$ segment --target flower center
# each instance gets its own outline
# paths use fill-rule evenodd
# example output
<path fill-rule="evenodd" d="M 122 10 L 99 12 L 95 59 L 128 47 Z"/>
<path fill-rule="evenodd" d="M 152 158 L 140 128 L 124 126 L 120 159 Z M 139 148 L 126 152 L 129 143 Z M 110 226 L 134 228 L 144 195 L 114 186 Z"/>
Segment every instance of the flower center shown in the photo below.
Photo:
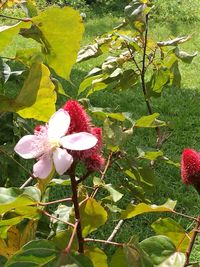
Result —
<path fill-rule="evenodd" d="M 54 150 L 58 147 L 60 147 L 60 140 L 55 138 L 51 138 L 50 140 L 49 138 L 49 144 L 51 148 L 51 150 Z"/>

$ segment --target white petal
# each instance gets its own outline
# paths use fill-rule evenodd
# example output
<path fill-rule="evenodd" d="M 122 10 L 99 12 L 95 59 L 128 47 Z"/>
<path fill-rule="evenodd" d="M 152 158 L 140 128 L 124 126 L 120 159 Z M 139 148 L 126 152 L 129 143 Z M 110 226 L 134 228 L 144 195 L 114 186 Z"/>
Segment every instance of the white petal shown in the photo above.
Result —
<path fill-rule="evenodd" d="M 98 140 L 97 139 L 95 136 L 89 133 L 85 132 L 79 132 L 81 133 L 77 133 L 65 136 L 60 139 L 60 142 L 63 147 L 67 149 L 74 150 L 79 150 L 77 151 L 89 149 L 95 146 Z"/>
<path fill-rule="evenodd" d="M 59 138 L 63 136 L 67 133 L 70 123 L 70 117 L 68 113 L 68 112 L 63 109 L 59 109 L 58 111 L 54 113 L 50 119 L 48 125 L 48 136 L 51 138 Z"/>
<path fill-rule="evenodd" d="M 37 177 L 41 179 L 47 178 L 51 172 L 53 167 L 52 159 L 49 157 L 41 157 L 39 161 L 35 164 L 34 163 L 33 170 L 33 174 L 36 178 Z"/>
<path fill-rule="evenodd" d="M 26 159 L 36 158 L 37 157 L 37 153 L 35 144 L 37 137 L 34 135 L 26 135 L 19 140 L 14 149 L 14 151 L 22 157 Z"/>
<path fill-rule="evenodd" d="M 53 152 L 53 160 L 57 173 L 61 175 L 68 170 L 73 162 L 73 159 L 71 155 L 67 153 L 68 152 L 64 149 L 58 148 Z"/>

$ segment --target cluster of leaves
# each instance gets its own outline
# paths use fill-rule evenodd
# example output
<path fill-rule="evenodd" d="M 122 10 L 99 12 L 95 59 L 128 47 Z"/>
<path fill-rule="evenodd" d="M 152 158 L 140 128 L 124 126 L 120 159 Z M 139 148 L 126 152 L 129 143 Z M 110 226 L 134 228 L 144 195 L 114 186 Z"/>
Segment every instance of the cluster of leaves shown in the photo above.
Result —
<path fill-rule="evenodd" d="M 58 94 L 66 95 L 62 85 L 63 79 L 70 81 L 70 74 L 73 64 L 99 56 L 106 53 L 110 55 L 101 65 L 92 69 L 80 85 L 77 95 L 86 97 L 80 100 L 92 117 L 97 118 L 103 125 L 105 152 L 108 156 L 104 171 L 87 181 L 78 177 L 77 173 L 68 172 L 66 176 L 55 179 L 54 170 L 46 180 L 38 180 L 34 186 L 23 186 L 19 188 L 0 187 L 0 262 L 6 266 L 92 266 L 96 267 L 119 266 L 183 266 L 186 259 L 185 254 L 193 233 L 188 233 L 176 222 L 170 218 L 160 219 L 153 223 L 152 227 L 156 235 L 140 242 L 134 237 L 126 244 L 90 238 L 92 233 L 97 230 L 114 217 L 118 220 L 127 220 L 139 215 L 151 212 L 162 212 L 175 213 L 174 209 L 176 202 L 171 200 L 160 206 L 151 204 L 147 194 L 154 189 L 154 172 L 152 168 L 156 160 L 163 160 L 170 164 L 177 165 L 166 158 L 161 150 L 164 135 L 161 131 L 161 127 L 165 128 L 168 124 L 158 119 L 160 114 L 152 112 L 151 99 L 162 95 L 162 90 L 168 86 L 180 87 L 181 76 L 178 66 L 179 59 L 189 64 L 197 54 L 189 54 L 179 49 L 180 44 L 190 39 L 189 35 L 167 41 L 157 42 L 148 37 L 148 16 L 152 6 L 148 0 L 133 0 L 125 9 L 125 21 L 111 32 L 96 39 L 94 43 L 84 48 L 78 53 L 84 29 L 81 17 L 78 12 L 69 7 L 62 8 L 52 7 L 38 14 L 33 1 L 3 1 L 2 8 L 9 7 L 17 3 L 21 5 L 30 19 L 19 19 L 20 23 L 0 27 L 0 126 L 1 132 L 6 131 L 7 137 L 1 138 L 0 149 L 1 155 L 8 156 L 15 160 L 11 147 L 15 144 L 16 139 L 25 132 L 29 132 L 36 120 L 46 122 L 55 111 Z M 98 91 L 107 89 L 117 91 L 136 88 L 140 85 L 144 95 L 144 102 L 147 106 L 148 113 L 138 118 L 127 112 L 118 113 L 111 110 L 92 106 L 88 97 Z M 157 134 L 157 144 L 152 148 L 138 148 L 138 155 L 133 158 L 126 152 L 126 142 L 138 128 L 149 128 Z M 56 203 L 67 202 L 67 200 L 58 200 L 53 203 L 47 202 L 49 189 L 53 186 L 70 187 L 73 191 L 73 196 L 66 205 L 59 205 L 50 215 L 46 207 Z M 31 39 L 34 44 L 33 48 L 20 48 L 11 58 L 6 57 L 6 49 L 15 38 L 21 38 L 29 44 Z M 120 172 L 123 181 L 118 185 L 114 186 L 106 181 L 105 177 L 108 170 L 113 164 Z M 100 242 L 117 246 L 117 249 L 109 262 L 105 252 L 97 246 L 86 245 L 83 252 L 82 246 L 91 242 Z M 124 209 L 118 204 L 128 190 L 131 194 L 135 204 L 131 203 Z M 95 198 L 98 191 L 106 192 L 103 197 Z M 44 219 L 50 216 L 50 222 Z M 5 177 L 10 175 L 6 172 Z"/>

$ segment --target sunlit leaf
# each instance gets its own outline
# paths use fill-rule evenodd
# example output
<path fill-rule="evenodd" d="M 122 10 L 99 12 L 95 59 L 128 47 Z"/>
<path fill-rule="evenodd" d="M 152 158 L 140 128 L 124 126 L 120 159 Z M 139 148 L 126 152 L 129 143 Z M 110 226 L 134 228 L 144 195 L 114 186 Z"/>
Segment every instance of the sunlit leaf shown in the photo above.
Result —
<path fill-rule="evenodd" d="M 35 187 L 26 187 L 26 188 L 22 190 L 17 188 L 2 188 L 4 187 L 0 188 L 0 214 L 2 214 L 8 211 L 15 210 L 16 208 L 20 208 L 21 210 L 27 206 L 29 206 L 35 204 L 40 201 L 41 194 L 39 190 Z"/>
<path fill-rule="evenodd" d="M 141 246 L 143 250 L 147 253 L 154 264 L 156 266 L 163 267 L 168 266 L 179 267 L 184 265 L 185 261 L 185 254 L 180 252 L 177 252 L 175 246 L 169 238 L 161 235 L 157 236 L 154 236 L 146 239 L 140 243 Z"/>
<path fill-rule="evenodd" d="M 156 160 L 158 158 L 163 156 L 163 152 L 160 150 L 155 150 L 148 148 L 141 147 L 139 148 L 138 146 L 137 150 L 139 155 L 139 158 L 142 158 L 150 160 Z"/>
<path fill-rule="evenodd" d="M 72 66 L 76 61 L 77 56 L 80 46 L 80 41 L 81 41 L 84 29 L 81 17 L 78 12 L 70 7 L 65 7 L 61 9 L 56 7 L 50 8 L 42 12 L 37 16 L 31 19 L 34 24 L 30 30 L 26 30 L 22 33 L 24 37 L 30 37 L 41 43 L 42 47 L 43 54 L 45 55 L 46 63 L 55 71 L 57 75 L 69 80 L 71 70 Z"/>
<path fill-rule="evenodd" d="M 85 253 L 86 256 L 92 261 L 93 265 L 93 267 L 108 267 L 107 258 L 106 254 L 100 249 L 96 247 L 87 247 L 84 253 Z"/>
<path fill-rule="evenodd" d="M 152 128 L 160 126 L 164 126 L 167 124 L 164 122 L 156 119 L 159 117 L 159 113 L 154 113 L 154 114 L 146 116 L 142 116 L 140 119 L 136 121 L 135 126 L 136 127 Z"/>
<path fill-rule="evenodd" d="M 12 42 L 13 38 L 18 34 L 21 28 L 26 28 L 30 27 L 31 23 L 29 22 L 20 22 L 16 24 L 11 26 L 1 26 L 0 29 L 0 52 L 2 52 L 7 46 L 8 45 Z"/>
<path fill-rule="evenodd" d="M 160 235 L 164 235 L 168 237 L 173 242 L 176 247 L 176 251 L 179 251 L 185 253 L 187 249 L 191 238 L 190 239 L 191 234 L 186 233 L 186 232 L 182 226 L 170 218 L 166 218 L 162 219 L 159 219 L 151 225 L 151 226 L 156 233 L 156 234 Z"/>
<path fill-rule="evenodd" d="M 87 235 L 95 230 L 105 223 L 107 220 L 107 213 L 105 209 L 95 200 L 91 198 L 87 198 L 89 199 L 83 203 L 80 208 L 81 220 L 82 229 L 83 233 L 83 236 L 87 236 Z"/>
<path fill-rule="evenodd" d="M 176 46 L 185 42 L 191 39 L 191 36 L 189 35 L 187 36 L 177 37 L 177 38 L 167 41 L 157 42 L 157 45 L 160 46 Z"/>
<path fill-rule="evenodd" d="M 194 54 L 189 54 L 184 51 L 180 51 L 177 47 L 175 50 L 175 55 L 184 62 L 190 64 L 194 58 L 195 57 L 197 56 L 197 52 L 193 53 Z"/>
<path fill-rule="evenodd" d="M 126 210 L 121 213 L 121 219 L 128 219 L 136 216 L 140 214 L 152 212 L 172 212 L 176 204 L 176 201 L 173 201 L 169 199 L 165 204 L 159 206 L 157 205 L 148 205 L 144 203 L 141 203 L 137 205 L 128 204 L 130 205 L 128 205 Z"/>
<path fill-rule="evenodd" d="M 55 111 L 56 94 L 54 91 L 54 85 L 50 79 L 50 73 L 48 69 L 45 65 L 41 64 L 34 64 L 31 68 L 28 76 L 18 96 L 15 101 L 4 96 L 0 96 L 0 102 L 1 100 L 0 108 L 0 112 L 10 111 L 12 112 L 16 112 L 20 115 L 25 118 L 33 118 L 42 121 L 48 121 L 50 117 Z"/>

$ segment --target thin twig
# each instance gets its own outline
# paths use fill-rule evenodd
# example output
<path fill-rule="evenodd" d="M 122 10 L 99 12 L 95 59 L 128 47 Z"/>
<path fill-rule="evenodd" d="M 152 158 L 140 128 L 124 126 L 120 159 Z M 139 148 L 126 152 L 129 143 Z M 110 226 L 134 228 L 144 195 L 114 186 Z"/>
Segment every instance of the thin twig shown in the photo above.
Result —
<path fill-rule="evenodd" d="M 78 250 L 79 253 L 84 253 L 84 249 L 83 238 L 82 234 L 81 221 L 79 207 L 78 198 L 77 189 L 77 185 L 78 185 L 76 180 L 75 173 L 76 164 L 73 164 L 72 166 L 68 172 L 69 175 L 71 180 L 71 187 L 73 195 L 72 196 L 72 201 L 74 205 L 75 218 L 77 221 L 78 222 L 76 230 L 78 242 L 79 247 Z"/>
<path fill-rule="evenodd" d="M 108 242 L 112 241 L 122 226 L 124 222 L 124 220 L 120 220 L 115 227 L 113 231 L 109 237 L 108 237 L 107 241 L 110 241 Z"/>
<path fill-rule="evenodd" d="M 38 205 L 43 206 L 47 206 L 53 204 L 65 202 L 70 201 L 72 201 L 72 198 L 64 198 L 66 199 L 62 199 L 49 202 L 41 202 L 37 203 Z"/>
<path fill-rule="evenodd" d="M 113 152 L 110 152 L 109 157 L 108 155 L 108 159 L 103 172 L 102 173 L 100 180 L 101 179 L 102 182 L 104 180 L 106 173 L 111 164 L 112 156 L 113 156 Z M 95 187 L 97 188 L 94 188 L 93 192 L 91 193 L 90 197 L 93 198 L 95 197 L 99 189 L 99 187 Z"/>
<path fill-rule="evenodd" d="M 85 180 L 91 173 L 91 171 L 87 171 L 86 174 L 79 178 L 80 179 L 75 182 L 78 184 Z"/>
<path fill-rule="evenodd" d="M 50 214 L 46 211 L 44 210 L 40 210 L 41 212 L 42 213 L 51 219 L 53 219 L 61 222 L 72 227 L 75 227 L 75 225 L 71 223 L 57 217 Z"/>
<path fill-rule="evenodd" d="M 22 22 L 29 22 L 32 20 L 29 18 L 18 18 L 14 17 L 1 14 L 0 13 L 0 17 L 1 17 L 9 19 L 16 20 Z"/>
<path fill-rule="evenodd" d="M 84 242 L 96 242 L 106 244 L 117 246 L 122 247 L 126 244 L 122 243 L 114 242 L 110 241 L 98 239 L 86 238 L 85 237 Z"/>
<path fill-rule="evenodd" d="M 190 257 L 190 255 L 192 251 L 195 241 L 196 237 L 197 237 L 198 231 L 200 224 L 200 216 L 198 216 L 195 226 L 193 230 L 193 234 L 190 241 L 189 245 L 186 252 L 186 258 L 185 263 L 183 267 L 184 267 L 188 266 Z"/>
<path fill-rule="evenodd" d="M 185 214 L 183 214 L 179 212 L 172 210 L 173 211 L 168 211 L 174 213 L 175 214 L 186 218 L 197 222 L 199 221 L 199 219 Z"/>
<path fill-rule="evenodd" d="M 77 228 L 79 223 L 80 222 L 76 220 L 76 222 L 75 222 L 73 231 L 68 244 L 64 251 L 63 252 L 64 255 L 67 255 L 70 251 L 72 244 L 76 234 Z"/>
<path fill-rule="evenodd" d="M 29 177 L 28 180 L 27 180 L 21 185 L 19 189 L 22 189 L 28 185 L 34 178 L 33 177 Z"/>

